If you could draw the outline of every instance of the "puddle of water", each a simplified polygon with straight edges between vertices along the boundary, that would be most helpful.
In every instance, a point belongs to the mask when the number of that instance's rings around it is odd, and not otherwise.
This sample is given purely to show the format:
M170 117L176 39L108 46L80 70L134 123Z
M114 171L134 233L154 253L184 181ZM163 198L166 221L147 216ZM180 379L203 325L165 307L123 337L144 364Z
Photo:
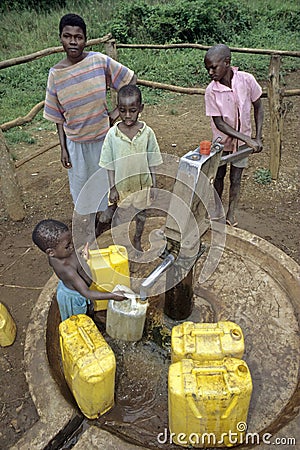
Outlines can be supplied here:
M139 445L146 445L150 448L160 448L157 439L158 434L168 428L168 390L167 383L170 360L170 351L162 348L153 342L144 340L136 343L127 343L107 339L116 356L117 364L115 400L115 407L105 415L105 420L99 420L99 426ZM164 445L162 448L169 448Z
M300 402L293 397L298 385L299 355L299 326L294 309L284 287L266 270L245 254L238 250L226 249L216 272L204 283L200 284L198 280L202 265L196 265L194 276L194 298L193 321L204 321L232 320L241 326L245 337L245 359L251 371L254 388L249 411L249 432L258 432L267 430L273 433L295 415L295 408ZM170 349L167 344L169 335L160 329L158 320L151 329L151 333L138 343L126 343L111 339L100 329L105 338L115 353L117 360L116 395L115 407L98 420L90 422L128 441L152 449L178 449L179 447L171 444L158 442L157 437L168 429L168 394L167 387L168 369L170 362ZM163 309L158 298L156 305L157 315L162 314ZM290 406L281 418L281 413L288 401Z

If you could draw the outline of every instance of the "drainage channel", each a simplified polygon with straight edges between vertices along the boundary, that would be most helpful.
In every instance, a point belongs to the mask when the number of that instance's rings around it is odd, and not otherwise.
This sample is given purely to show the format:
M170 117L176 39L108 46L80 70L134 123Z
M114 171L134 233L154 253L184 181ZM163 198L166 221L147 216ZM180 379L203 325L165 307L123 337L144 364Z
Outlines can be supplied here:
M79 439L82 434L89 426L86 420L83 415L78 414L61 430L57 434L48 444L43 450L67 450L72 449Z

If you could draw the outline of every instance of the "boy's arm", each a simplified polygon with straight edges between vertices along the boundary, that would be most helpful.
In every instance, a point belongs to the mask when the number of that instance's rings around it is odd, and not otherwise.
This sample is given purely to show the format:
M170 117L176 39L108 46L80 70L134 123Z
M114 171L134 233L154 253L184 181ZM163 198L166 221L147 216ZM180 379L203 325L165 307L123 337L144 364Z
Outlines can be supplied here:
M66 144L66 136L62 124L57 123L56 125L61 148L61 160L63 167L67 168L68 169L72 167L71 161L70 160L69 155Z
M59 278L74 290L80 293L84 297L91 300L102 300L109 299L119 301L123 301L126 297L122 293L102 292L95 291L89 289L85 282L78 273L78 272L73 269L69 268Z
M113 170L107 169L109 182L110 189L109 198L110 203L117 203L119 200L119 194L116 188L115 183L115 171Z
M152 187L155 188L156 188L156 170L155 166L150 166L149 169L151 175L152 181Z
M152 181L152 186L150 192L150 198L152 201L156 199L157 195L156 186L156 173L155 166L150 166L149 169L151 175Z
M262 140L262 131L264 114L263 105L260 97L259 99L254 102L253 103L254 113L254 117L256 129L255 141L256 140L258 144L258 149L253 152L258 152L262 151L263 147Z
M252 138L236 130L226 123L221 116L214 116L212 117L216 127L222 132L227 135L231 137L236 138L244 142L256 152L261 151L260 146L260 145L256 139L252 139Z

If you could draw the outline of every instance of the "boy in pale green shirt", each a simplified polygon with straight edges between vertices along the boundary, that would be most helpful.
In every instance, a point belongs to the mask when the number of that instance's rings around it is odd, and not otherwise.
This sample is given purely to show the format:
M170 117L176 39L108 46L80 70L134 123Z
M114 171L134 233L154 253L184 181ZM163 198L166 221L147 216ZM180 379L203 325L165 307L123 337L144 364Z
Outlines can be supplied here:
M135 216L136 228L133 243L136 250L142 251L141 240L146 218L146 209L155 198L156 179L155 172L155 167L163 163L156 137L152 129L143 122L138 120L139 116L143 109L141 90L136 85L125 85L118 91L118 108L121 121L115 124L108 132L103 144L99 165L107 169L110 187L109 202L116 204L121 208L132 206L138 211Z

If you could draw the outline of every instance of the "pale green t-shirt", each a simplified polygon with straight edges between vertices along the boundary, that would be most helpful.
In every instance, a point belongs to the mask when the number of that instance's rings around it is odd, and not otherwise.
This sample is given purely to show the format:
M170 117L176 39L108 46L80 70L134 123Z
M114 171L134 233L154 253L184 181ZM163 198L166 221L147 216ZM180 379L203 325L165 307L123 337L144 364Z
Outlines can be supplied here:
M152 184L151 172L148 167L154 167L160 165L163 161L155 134L152 129L143 122L143 126L132 140L119 130L117 122L108 132L103 143L99 165L109 170L115 171L115 183L120 197L121 207L126 207L131 204L137 208L142 209L150 205L149 194L149 190Z

